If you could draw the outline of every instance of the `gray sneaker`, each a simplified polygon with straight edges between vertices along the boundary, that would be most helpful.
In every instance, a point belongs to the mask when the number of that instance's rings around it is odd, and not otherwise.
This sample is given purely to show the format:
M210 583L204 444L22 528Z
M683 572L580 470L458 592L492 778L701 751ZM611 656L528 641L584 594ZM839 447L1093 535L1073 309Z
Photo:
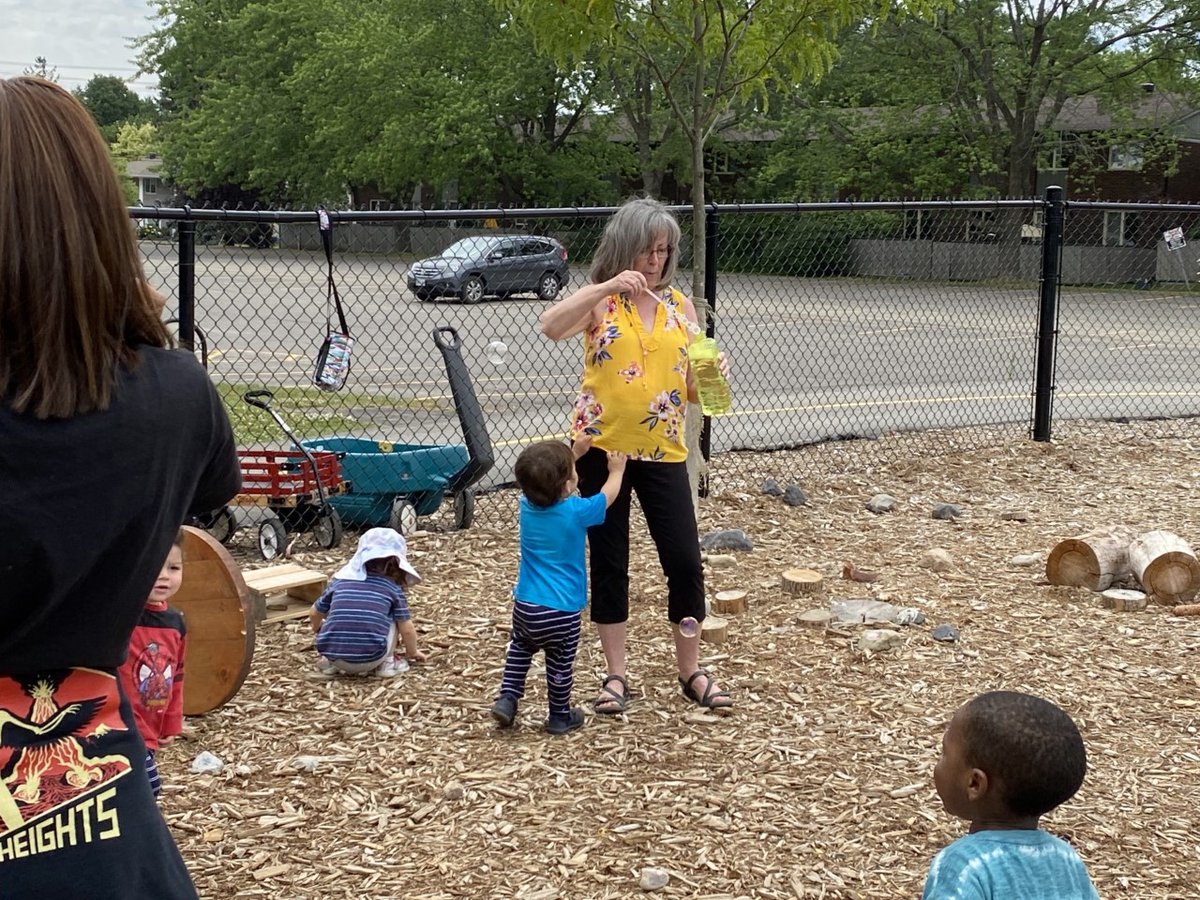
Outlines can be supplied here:
M503 729L513 725L517 711L517 698L508 694L502 694L495 702L491 709L491 715Z
M546 732L556 735L564 734L582 727L584 723L584 715L581 709L577 707L572 709L565 715L550 715L543 728Z

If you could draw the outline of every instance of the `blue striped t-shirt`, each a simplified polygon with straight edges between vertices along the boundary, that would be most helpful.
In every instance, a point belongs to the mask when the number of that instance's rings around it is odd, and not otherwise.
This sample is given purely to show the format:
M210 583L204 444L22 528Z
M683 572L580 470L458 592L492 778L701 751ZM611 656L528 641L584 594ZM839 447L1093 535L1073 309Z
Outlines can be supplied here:
M1098 894L1088 875L1083 861L1068 843L1040 829L985 830L964 836L941 850L934 859L926 880L922 900L1069 900L1098 900Z
M352 663L365 663L380 659L387 654L390 628L393 622L401 622L411 618L404 591L398 584L383 575L368 574L365 582L346 579L333 581L313 606L316 611L327 617L316 639L317 651L328 659Z

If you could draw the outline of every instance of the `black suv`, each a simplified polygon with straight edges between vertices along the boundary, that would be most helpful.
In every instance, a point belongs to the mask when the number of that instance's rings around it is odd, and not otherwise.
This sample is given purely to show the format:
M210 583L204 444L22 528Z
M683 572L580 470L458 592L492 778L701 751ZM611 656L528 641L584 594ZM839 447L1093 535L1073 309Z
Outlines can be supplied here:
M438 256L416 261L408 270L406 279L409 289L422 301L443 295L456 296L466 303L479 303L486 295L505 297L513 294L533 292L543 301L553 301L569 277L567 249L551 237L523 235L473 236L456 241Z

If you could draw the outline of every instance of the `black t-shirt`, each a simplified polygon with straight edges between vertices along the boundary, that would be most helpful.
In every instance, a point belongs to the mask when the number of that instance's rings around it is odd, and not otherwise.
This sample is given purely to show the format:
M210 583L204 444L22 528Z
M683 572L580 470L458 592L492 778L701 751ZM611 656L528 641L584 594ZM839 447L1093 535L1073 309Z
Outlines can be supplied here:
M240 488L240 476L232 431L221 401L202 367L186 352L146 347L135 369L121 372L110 409L63 420L37 420L0 407L0 675L69 667L115 668L123 661L130 635L181 523L189 514L221 508Z
M238 491L240 476L230 423L205 372L188 353L145 347L134 370L121 372L114 401L108 410L65 420L41 421L0 408L0 896L6 900L83 897L93 900L196 900L196 891L152 795L145 769L145 748L128 701L119 690L115 669L124 658L130 635L185 515L219 508Z

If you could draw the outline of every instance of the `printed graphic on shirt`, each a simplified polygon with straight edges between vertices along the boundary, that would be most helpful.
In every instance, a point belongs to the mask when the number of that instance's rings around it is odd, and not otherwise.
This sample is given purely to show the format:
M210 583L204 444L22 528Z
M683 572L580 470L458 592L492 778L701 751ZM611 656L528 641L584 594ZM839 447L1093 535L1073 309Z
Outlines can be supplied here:
M116 791L114 783L134 769L127 755L102 753L97 745L107 733L127 730L122 718L115 676L82 668L40 674L24 681L0 676L0 862L120 836L120 825L115 807Z
M165 659L157 642L150 642L137 659L134 668L136 673L137 687L141 703L146 709L159 709L165 707L170 699L174 675L173 668L169 659Z

